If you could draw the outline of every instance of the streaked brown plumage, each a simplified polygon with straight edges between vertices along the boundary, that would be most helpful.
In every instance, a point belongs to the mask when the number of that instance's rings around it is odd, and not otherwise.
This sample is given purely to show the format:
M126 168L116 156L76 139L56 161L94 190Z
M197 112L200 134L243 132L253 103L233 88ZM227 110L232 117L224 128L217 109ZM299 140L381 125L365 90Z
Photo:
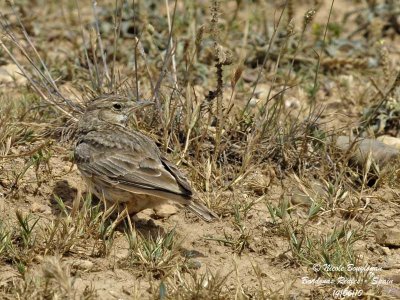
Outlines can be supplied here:
M105 199L109 204L118 203L121 208L127 207L129 214L135 214L147 208L152 208L169 200L175 201L186 206L206 221L212 220L216 215L204 206L193 199L193 193L190 185L178 168L167 160L161 153L154 141L139 132L129 130L126 126L129 114L143 105L119 96L102 96L92 101L88 106L85 113L79 121L74 155L78 168L94 194L101 199Z

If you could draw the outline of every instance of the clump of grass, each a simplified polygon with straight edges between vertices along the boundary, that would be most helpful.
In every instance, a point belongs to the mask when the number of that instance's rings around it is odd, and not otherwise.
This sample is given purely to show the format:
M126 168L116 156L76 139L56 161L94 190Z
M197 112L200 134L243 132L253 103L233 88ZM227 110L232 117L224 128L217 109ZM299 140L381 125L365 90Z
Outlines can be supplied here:
M117 217L113 222L110 216L112 209L104 211L101 202L94 204L91 194L87 194L81 206L80 203L81 195L76 198L72 209L68 209L62 199L56 196L55 199L61 211L61 216L45 225L44 230L44 247L46 253L58 253L62 254L67 253L72 250L84 240L91 240L90 246L93 256L106 256L109 254L113 244L115 229L119 221Z
M275 205L270 202L267 202L266 205L268 209L270 215L272 219L272 223L274 224L278 224L279 220L286 220L287 218L290 214L291 210L290 206L290 202L287 196L283 195L280 198L278 205Z
M16 211L16 215L20 229L18 235L17 241L24 249L28 249L34 246L36 242L36 235L34 231L34 230L40 219L40 218L34 216L30 214L25 215L25 217L20 211Z
M118 220L110 221L98 204L93 206L89 195L85 200L82 206L72 213L68 211L61 199L57 198L63 214L52 220L47 220L35 217L31 214L23 214L17 210L16 216L18 228L16 229L3 223L0 224L0 257L2 261L8 261L15 264L21 273L25 273L26 268L37 255L64 255L74 250L82 245L86 250L90 250L92 256L106 256L110 253L114 239L114 231L117 224Z
M25 273L22 277L10 282L0 291L0 295L6 299L78 299L97 299L97 294L87 286L82 292L78 292L75 286L75 279L71 276L69 268L61 259L59 256L45 256L41 262L39 270Z
M205 239L219 242L221 244L229 246L235 253L241 255L244 250L249 248L251 241L252 237L252 233L245 225L247 214L251 208L255 203L251 203L244 206L238 204L234 205L234 219L233 224L234 231L231 235L224 230L224 237L208 237Z
M46 257L42 263L42 267L43 277L46 283L46 286L50 286L53 284L57 285L56 290L65 293L68 297L72 297L73 293L73 284L74 284L73 280L70 276L70 272L67 266L61 262L60 257Z
M40 167L43 166L47 172L47 174L51 174L51 169L50 160L52 156L52 153L49 146L53 143L51 141L45 142L41 145L32 151L31 150L32 155L30 157L27 161L24 167L15 177L14 182L12 187L17 189L19 182L29 169L33 166L34 170L37 184L34 194L36 194L41 186L45 179L43 179L41 174ZM21 155L26 155L25 153Z
M12 242L11 239L12 231L5 225L3 221L0 221L0 260L1 262L6 255L6 254Z
M156 237L150 236L144 236L138 232L131 230L127 231L126 235L129 245L129 252L128 259L124 259L124 264L131 266L136 266L140 267L140 270L152 273L156 277L161 277L168 273L172 269L177 266L178 259L180 254L179 249L179 243L176 239L176 233L175 229L173 229L164 234L158 233Z
M215 300L229 299L230 297L226 287L226 281L231 273L230 271L225 275L223 275L219 272L214 273L207 269L205 272L200 274L196 272L184 273L177 271L172 278L168 278L166 282L162 282L160 288L160 296L163 295L162 299L177 299L181 300L198 299L217 299Z
M364 134L375 135L379 135L388 134L394 136L398 136L400 129L400 105L398 100L398 90L400 86L400 72L397 72L396 76L389 86L385 86L386 90L382 90L379 86L379 83L373 82L377 90L377 92L370 101L372 104L365 108L362 116L360 120L360 125L358 129L360 135ZM387 85L386 81L384 85Z
M24 273L26 264L30 263L36 254L38 247L38 230L40 218L36 217L31 214L23 214L19 211L16 212L17 225L17 229L10 226L6 233L4 233L5 241L3 252L3 259L15 264L21 273Z
M360 264L359 258L354 250L354 244L362 238L362 234L356 230L351 229L347 224L339 227L335 227L330 233L323 235L319 234L317 235L308 233L306 230L299 232L289 228L289 245L294 259L301 264L308 266L319 275L328 278L337 278L343 276L348 278L358 276L365 276L365 274L355 274L346 268L349 264L356 265ZM330 269L331 266L344 268L334 272L333 273ZM356 279L367 280L367 278L361 277Z

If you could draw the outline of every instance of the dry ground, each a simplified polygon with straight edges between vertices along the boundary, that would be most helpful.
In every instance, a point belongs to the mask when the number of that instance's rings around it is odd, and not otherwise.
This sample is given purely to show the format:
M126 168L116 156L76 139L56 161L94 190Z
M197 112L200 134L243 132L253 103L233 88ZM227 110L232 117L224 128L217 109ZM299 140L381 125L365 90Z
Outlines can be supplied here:
M400 299L400 191L397 159L383 166L370 157L358 164L349 159L352 149L343 154L334 145L335 136L356 135L372 138L382 135L399 136L400 100L399 82L394 81L400 70L400 6L386 1L335 1L331 12L330 1L272 1L178 1L172 34L175 57L165 56L169 36L167 7L164 1L143 1L136 5L134 16L131 1L123 10L122 18L115 17L114 8L119 1L98 1L98 20L109 68L115 67L117 87L108 88L106 79L100 85L95 76L104 72L90 1L59 1L15 1L15 14L8 5L1 3L3 29L1 41L29 71L31 66L5 32L11 30L26 50L30 46L23 38L17 14L64 96L74 101L86 100L97 93L113 91L135 94L138 86L140 96L148 99L152 94L149 76L155 85L166 57L166 74L160 89L160 119L152 118L158 111L141 112L131 124L154 138L171 160L178 164L192 182L202 200L221 216L219 220L207 224L183 209L168 217L161 216L177 209L170 205L157 212L145 211L131 224L126 220L115 227L115 216L106 217L103 206L89 196L70 155L72 142L64 140L60 133L68 124L68 116L49 106L17 71L15 64L2 47L0 56L0 299L323 299L356 297L374 299ZM139 82L135 78L135 36L139 31L141 44L136 51ZM223 61L223 84L218 83L215 64ZM121 32L114 48L114 19L119 19ZM38 75L31 75L47 96L53 89L45 90ZM84 51L85 42L94 75L90 74ZM214 98L207 92L221 89L221 93ZM174 3L170 1L168 7L172 20ZM38 64L35 54L30 49L28 55ZM201 118L194 118L201 105ZM349 264L361 268L348 270Z

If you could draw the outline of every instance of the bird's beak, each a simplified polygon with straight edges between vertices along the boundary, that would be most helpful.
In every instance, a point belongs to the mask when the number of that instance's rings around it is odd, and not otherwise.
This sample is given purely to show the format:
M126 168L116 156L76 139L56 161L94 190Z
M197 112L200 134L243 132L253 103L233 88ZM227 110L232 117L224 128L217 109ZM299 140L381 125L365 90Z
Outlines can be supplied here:
M140 100L136 102L136 106L141 108L142 107L146 107L152 105L154 105L154 102L147 100Z
M154 102L146 100L141 100L134 102L134 103L133 107L129 110L129 114L133 113L135 110L146 107L152 105L154 105Z

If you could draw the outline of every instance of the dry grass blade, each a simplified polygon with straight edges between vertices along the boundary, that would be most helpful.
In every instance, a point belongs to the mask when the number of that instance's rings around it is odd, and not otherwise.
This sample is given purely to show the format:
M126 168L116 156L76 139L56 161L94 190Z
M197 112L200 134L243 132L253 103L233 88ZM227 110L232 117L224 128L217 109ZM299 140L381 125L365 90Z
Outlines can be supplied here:
M160 74L155 86L153 93L152 99L155 101L159 113L161 113L160 110L161 109L159 97L159 91L161 87L162 82L167 72L167 67L173 55L174 49L173 45L171 44L172 42L172 36L174 28L176 10L177 6L177 0L175 0L174 3L174 10L173 10L171 25L169 31L168 41L162 66Z

